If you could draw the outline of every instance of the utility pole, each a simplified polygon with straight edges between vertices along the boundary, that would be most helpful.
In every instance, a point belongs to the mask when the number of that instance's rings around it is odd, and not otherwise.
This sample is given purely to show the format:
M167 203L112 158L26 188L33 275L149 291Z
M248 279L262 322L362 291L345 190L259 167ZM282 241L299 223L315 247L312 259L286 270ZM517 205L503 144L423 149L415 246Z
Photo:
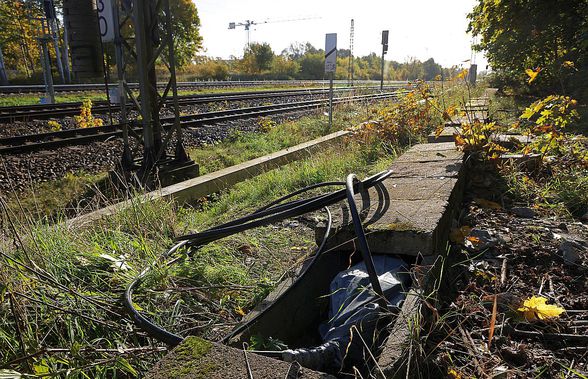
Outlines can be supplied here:
M387 30L383 30L385 31L382 31L382 47L381 68L381 77L380 90L383 91L384 79L385 56L388 50L388 41L389 31Z
M350 54L349 58L348 77L348 82L349 86L353 86L354 74L354 56L353 52L354 48L354 19L351 19L350 34L350 42L349 46Z
M184 148L180 120L175 67L175 56L172 21L169 0L97 0L97 4L100 33L103 43L114 42L117 62L118 92L116 99L121 107L120 117L123 124L124 149L121 164L125 178L130 179L133 172L140 183L147 188L152 188L160 182L164 185L198 175L198 165L190 160ZM143 147L142 154L135 160L131 154L128 140L131 135L132 125L142 125L142 133L133 135ZM125 74L130 61L137 69L139 84L139 98L127 84ZM169 80L162 93L158 90L155 66L160 60L169 71ZM159 116L162 107L166 104L166 100L171 100L174 116L173 122L163 124ZM141 119L136 121L127 120L128 114L126 106L128 98L139 111ZM123 37L121 29L131 27L135 35L128 38Z

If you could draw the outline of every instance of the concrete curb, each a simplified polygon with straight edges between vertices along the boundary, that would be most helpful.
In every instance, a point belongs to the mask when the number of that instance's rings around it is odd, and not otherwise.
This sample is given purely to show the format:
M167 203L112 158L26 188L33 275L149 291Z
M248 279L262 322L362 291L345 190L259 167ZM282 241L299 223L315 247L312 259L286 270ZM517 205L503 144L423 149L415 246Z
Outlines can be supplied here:
M67 227L81 227L111 215L136 204L159 199L172 200L179 203L187 203L230 187L237 183L292 162L309 157L314 153L339 140L348 135L350 131L339 131L322 137L255 159L208 174L159 189L134 198L111 205L66 221Z

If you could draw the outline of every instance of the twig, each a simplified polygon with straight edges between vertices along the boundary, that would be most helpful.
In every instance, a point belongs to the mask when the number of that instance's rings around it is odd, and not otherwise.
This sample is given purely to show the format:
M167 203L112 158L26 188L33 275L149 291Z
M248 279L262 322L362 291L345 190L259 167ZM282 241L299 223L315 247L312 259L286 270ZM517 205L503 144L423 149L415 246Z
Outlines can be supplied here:
M11 293L13 292L9 293L9 299L11 311L13 315L15 323L15 327L17 334L19 342L20 347L22 354L26 355L26 348L21 328L21 323L19 315L16 310L15 301L13 293Z
M116 328L121 326L116 324L104 321L85 315L81 313L66 309L40 300L32 298L24 294L17 292L13 293L17 295L25 298L30 301L35 302L64 313L68 313L97 323L111 328Z
M495 329L496 318L497 312L497 295L494 296L492 313L490 323L488 341L488 350L490 350L493 337ZM506 260L505 258L504 263Z
M476 370L480 376L480 377L484 377L484 371L478 359L477 360L478 353L474 343L470 335L465 331L460 324L459 328L462 338L465 347L469 350L472 355L472 359L475 365Z
M377 360L374 356L371 350L371 349L361 335L360 331L359 331L355 325L353 325L350 329L354 329L359 337L359 338L366 349L370 357L374 362L376 367L381 375L381 377L385 377L385 376Z
M512 334L524 337L530 337L546 339L553 340L565 340L581 342L588 344L588 335L567 334L561 333L546 333L531 331L525 331L512 328L510 331ZM507 327L503 329L508 330Z
M248 379L254 379L253 375L249 361L247 353L248 344L245 341L243 344L243 350L246 366L248 377Z
M506 282L507 276L507 258L505 257L502 262L501 273L500 282L501 286L504 286Z

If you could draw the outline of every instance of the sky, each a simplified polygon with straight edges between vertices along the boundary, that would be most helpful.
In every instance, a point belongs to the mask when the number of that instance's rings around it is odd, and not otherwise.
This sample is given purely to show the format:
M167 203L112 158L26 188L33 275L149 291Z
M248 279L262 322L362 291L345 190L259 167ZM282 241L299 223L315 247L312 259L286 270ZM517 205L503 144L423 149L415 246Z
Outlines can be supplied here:
M201 21L201 33L206 56L228 58L232 55L241 57L247 41L247 34L242 26L232 30L228 29L229 22L266 21L270 22L251 27L251 42L268 42L277 54L294 42L309 42L318 48L324 48L325 33L338 33L338 48L349 48L350 20L355 20L354 56L362 56L374 52L381 54L381 30L390 30L389 49L385 59L404 62L413 57L422 61L432 57L439 63L446 67L463 64L469 66L465 61L472 58L471 46L472 38L466 33L467 25L466 16L478 0L364 0L360 1L340 0L297 0L293 1L267 0L193 0L197 7ZM481 53L477 53L473 58L479 69L484 69L487 63ZM302 18L311 18L307 20L285 21Z

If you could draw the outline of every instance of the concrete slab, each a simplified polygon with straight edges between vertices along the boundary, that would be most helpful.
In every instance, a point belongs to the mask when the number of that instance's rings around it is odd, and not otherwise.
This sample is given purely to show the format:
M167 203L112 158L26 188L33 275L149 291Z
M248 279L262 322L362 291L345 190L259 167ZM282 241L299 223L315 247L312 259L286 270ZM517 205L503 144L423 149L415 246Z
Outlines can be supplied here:
M360 211L371 251L375 254L435 255L445 249L451 219L460 204L463 184L463 153L457 151L453 143L415 145L392 164L393 175L378 186L356 196L356 203ZM333 219L335 227L327 245L331 247L337 246L341 249L354 249L353 241L355 236L346 202L342 202L337 208L332 209ZM325 223L318 223L316 230L317 241L321 240L325 231Z
M494 142L495 142L509 149L521 144L528 144L532 142L533 138L529 136L525 136L516 134L501 134L494 137ZM438 136L433 132L429 134L427 139L429 143L440 143L453 142L455 134L460 132L461 128L454 126L447 126L443 128L442 133Z
M287 378L291 368L293 372L299 366L252 353L247 353L247 362L243 350L242 350L211 342L195 337L188 337L178 346L152 368L145 378L150 379L208 379L249 378L247 363L251 368L251 375L257 379L266 379ZM304 368L300 368L297 375L291 374L293 378L322 379L336 379L332 376Z
M456 150L455 145L452 143L450 144L454 146L451 149L434 151L427 151L415 150L411 149L397 159L394 163L403 163L408 162L415 163L435 162L442 161L450 161L454 162L463 159L463 153ZM443 145L441 144L424 144L434 146L438 145Z
M393 171L392 178L414 177L423 178L444 178L442 177L456 178L460 177L461 170L463 163L461 159L456 159L455 161L447 160L440 161L424 162L420 164L415 164L411 162L401 162L395 163L392 167Z

